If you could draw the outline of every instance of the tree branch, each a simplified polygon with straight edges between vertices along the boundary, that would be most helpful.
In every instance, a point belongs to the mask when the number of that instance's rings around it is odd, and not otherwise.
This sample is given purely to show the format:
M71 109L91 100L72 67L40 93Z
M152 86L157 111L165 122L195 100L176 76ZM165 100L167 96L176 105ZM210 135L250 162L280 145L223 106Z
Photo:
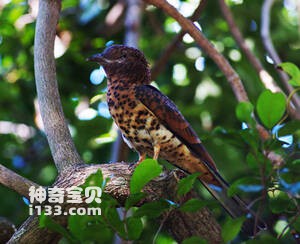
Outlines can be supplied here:
M224 0L219 0L219 2L220 8L226 21L233 36L236 41L236 42L243 52L256 71L260 78L265 88L270 90L273 92L280 92L284 93L281 89L275 82L270 74L265 70L260 61L251 51L247 45L243 37L243 36L235 22L231 12ZM288 109L289 113L293 118L300 119L300 114L295 110L293 106L288 106Z
M181 26L182 30L190 34L201 48L205 51L210 58L216 63L219 68L223 73L231 86L234 93L236 97L239 102L245 101L249 101L247 94L241 81L238 75L227 61L213 46L206 38L198 28L194 25L192 21L187 19L177 11L178 10L164 0L144 0L147 2L154 5L159 8L163 9L163 10L177 21Z
M1 217L0 218L0 243L7 243L11 237L15 232L16 230L15 226L12 222L5 218Z
M65 188L73 186L79 186L84 183L86 179L90 174L95 173L98 169L102 169L103 177L105 178L109 177L110 179L107 183L106 187L104 191L113 197L123 206L130 193L129 186L132 172L129 169L127 163L110 163L112 164L90 165L78 165L65 171L60 174L54 185L60 188ZM204 208L192 214L179 211L171 214L167 227L171 230L172 233L176 233L176 240L185 237L187 233L200 236L209 241L209 243L221 243L221 238L220 227L207 208ZM46 229L40 229L37 216L32 216L27 219L9 241L9 243L53 243L53 240L59 240L59 234L51 232ZM165 178L155 179L145 186L144 191L148 196L140 204L160 199L160 198L174 200L176 200L172 197L176 195L177 177L171 172ZM66 227L67 224L67 216L53 216L54 220ZM174 219L181 221L180 229L177 223L173 221ZM188 228L198 226L192 230L192 231ZM184 220L188 220L188 225Z
M265 0L263 3L261 11L261 35L263 44L268 54L273 61L276 69L283 84L289 95L293 90L294 90L292 86L288 83L289 79L288 75L284 72L281 70L276 68L278 64L282 63L282 62L278 54L275 49L270 36L270 16L271 8L274 2L274 0ZM293 103L295 106L297 111L300 107L300 101L299 97L295 94L292 98Z
M273 92L277 92L281 91L281 90L274 81L272 76L264 69L261 63L258 58L256 58L247 45L238 27L235 22L231 12L224 0L219 0L219 2L220 8L227 23L232 34L238 45L244 53L249 61L255 69L256 71L259 75L261 80L266 88L271 90Z
M54 51L54 43L56 26L58 22L61 4L61 0L43 0L39 2L39 12L37 18L34 51L34 65L38 99L42 118L47 138L55 164L59 172L71 166L82 162L81 158L76 150L75 146L70 134L63 112L57 85L55 63L53 49Z
M13 190L19 194L27 198L29 198L29 189L31 186L38 187L40 187L38 185L31 181L21 176L2 165L0 163L0 184L1 184L8 188Z
M156 61L154 66L151 71L151 79L154 81L165 66L166 63L169 59L172 54L176 49L181 41L182 41L183 36L187 33L185 31L181 30L164 50L164 51L158 60ZM207 0L201 0L201 1L198 6L195 10L193 14L190 18L192 21L196 21L199 17L204 9L207 3Z

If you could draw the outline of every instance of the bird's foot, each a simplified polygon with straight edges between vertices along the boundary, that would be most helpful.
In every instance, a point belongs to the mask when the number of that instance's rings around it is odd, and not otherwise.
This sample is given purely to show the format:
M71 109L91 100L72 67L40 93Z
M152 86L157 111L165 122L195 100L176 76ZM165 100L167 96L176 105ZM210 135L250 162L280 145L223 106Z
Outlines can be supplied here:
M131 163L128 165L128 169L131 171L132 171L136 168L137 164L135 163Z
M135 163L130 163L128 167L129 170L134 170L139 164L145 160L146 156L146 154L139 154L139 160Z
M155 180L159 181L163 181L167 179L170 175L170 173L169 175L170 171L166 169L164 169L161 174L157 177L156 178Z

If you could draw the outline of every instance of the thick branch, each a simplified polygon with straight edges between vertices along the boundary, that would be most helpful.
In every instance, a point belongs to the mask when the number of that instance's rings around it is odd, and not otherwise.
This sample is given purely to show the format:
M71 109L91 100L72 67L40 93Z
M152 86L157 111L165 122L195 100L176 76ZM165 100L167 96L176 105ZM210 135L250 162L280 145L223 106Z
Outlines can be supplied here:
M10 189L13 190L23 196L27 198L29 198L29 190L28 190L31 186L38 187L38 185L31 181L21 176L10 170L4 166L0 164L0 184L1 184Z
M274 2L274 0L265 0L262 7L261 14L261 35L263 44L268 54L273 61L275 66L275 67L282 62L278 54L275 49L270 36L270 14L271 8ZM288 75L284 72L281 70L276 68L277 71L286 90L290 93L293 91L293 87L288 83L289 79ZM291 98L296 108L299 109L300 107L300 101L299 96L295 95Z
M39 2L39 11L37 19L34 52L34 63L37 92L40 109L45 131L52 154L54 161L59 172L71 166L83 162L76 150L67 125L63 112L57 85L55 63L53 49L54 51L54 43L56 26L59 18L61 3L59 0L43 0Z
M215 62L226 77L231 86L236 97L239 102L245 101L249 101L247 94L241 81L238 75L227 61L213 46L206 38L198 28L194 25L192 21L187 19L177 11L174 7L164 0L145 0L145 1L158 7L162 9L179 23L184 31L190 34L201 48L209 55L211 59Z
M15 226L12 222L5 218L1 217L0 218L0 243L7 243L11 237L15 232L16 230Z
M122 207L129 194L129 184L132 172L128 168L128 163L111 163L113 164L91 165L79 165L61 173L54 185L61 188L66 188L72 186L78 186L85 182L85 179L91 174L101 168L104 178L110 177L110 182L109 180L104 191L114 197L120 204ZM168 229L170 229L172 233L176 233L178 239L186 236L187 233L200 236L209 241L209 243L220 243L221 241L219 225L208 210L206 208L192 214L184 213L182 212L172 213L167 224ZM9 243L52 243L60 237L57 233L52 233L48 230L39 228L38 219L36 216L31 216L23 224L13 236ZM143 190L147 193L147 197L141 204L151 201L157 200L161 198L173 200L171 196L174 196L177 183L177 180L173 173L171 173L162 179L152 180ZM66 227L66 216L55 216L55 221L56 221ZM192 232L188 229L192 226L198 226ZM170 218L177 219L181 224L180 226ZM187 225L184 220L189 220Z

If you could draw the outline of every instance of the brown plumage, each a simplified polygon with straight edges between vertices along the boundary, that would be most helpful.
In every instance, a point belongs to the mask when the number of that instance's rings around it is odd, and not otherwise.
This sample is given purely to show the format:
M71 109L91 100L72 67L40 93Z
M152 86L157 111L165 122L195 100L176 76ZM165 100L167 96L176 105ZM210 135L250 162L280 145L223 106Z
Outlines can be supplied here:
M205 148L195 132L172 101L153 86L149 85L151 81L150 76L150 70L147 62L143 54L137 49L121 45L114 45L105 49L103 53L92 56L88 60L97 62L102 65L107 75L108 83L107 101L111 115L121 131L124 139L130 147L136 150L139 154L139 163L148 155L154 159L163 158L181 169L189 173L200 172L199 180L233 217L238 217L248 214L250 218L244 229L249 233L253 233L254 227L254 215L248 208L245 203L236 196L232 197L227 197L227 192L228 184L220 175L213 160ZM265 225L259 222L261 228Z

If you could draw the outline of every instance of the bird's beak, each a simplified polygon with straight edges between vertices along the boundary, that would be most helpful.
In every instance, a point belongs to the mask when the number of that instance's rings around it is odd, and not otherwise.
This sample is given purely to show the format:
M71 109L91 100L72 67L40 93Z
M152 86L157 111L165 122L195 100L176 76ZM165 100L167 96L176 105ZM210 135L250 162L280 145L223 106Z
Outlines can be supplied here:
M97 63L102 64L107 63L107 61L103 56L101 53L97 53L99 54L96 54L92 56L87 58L86 60L88 61L99 62Z

